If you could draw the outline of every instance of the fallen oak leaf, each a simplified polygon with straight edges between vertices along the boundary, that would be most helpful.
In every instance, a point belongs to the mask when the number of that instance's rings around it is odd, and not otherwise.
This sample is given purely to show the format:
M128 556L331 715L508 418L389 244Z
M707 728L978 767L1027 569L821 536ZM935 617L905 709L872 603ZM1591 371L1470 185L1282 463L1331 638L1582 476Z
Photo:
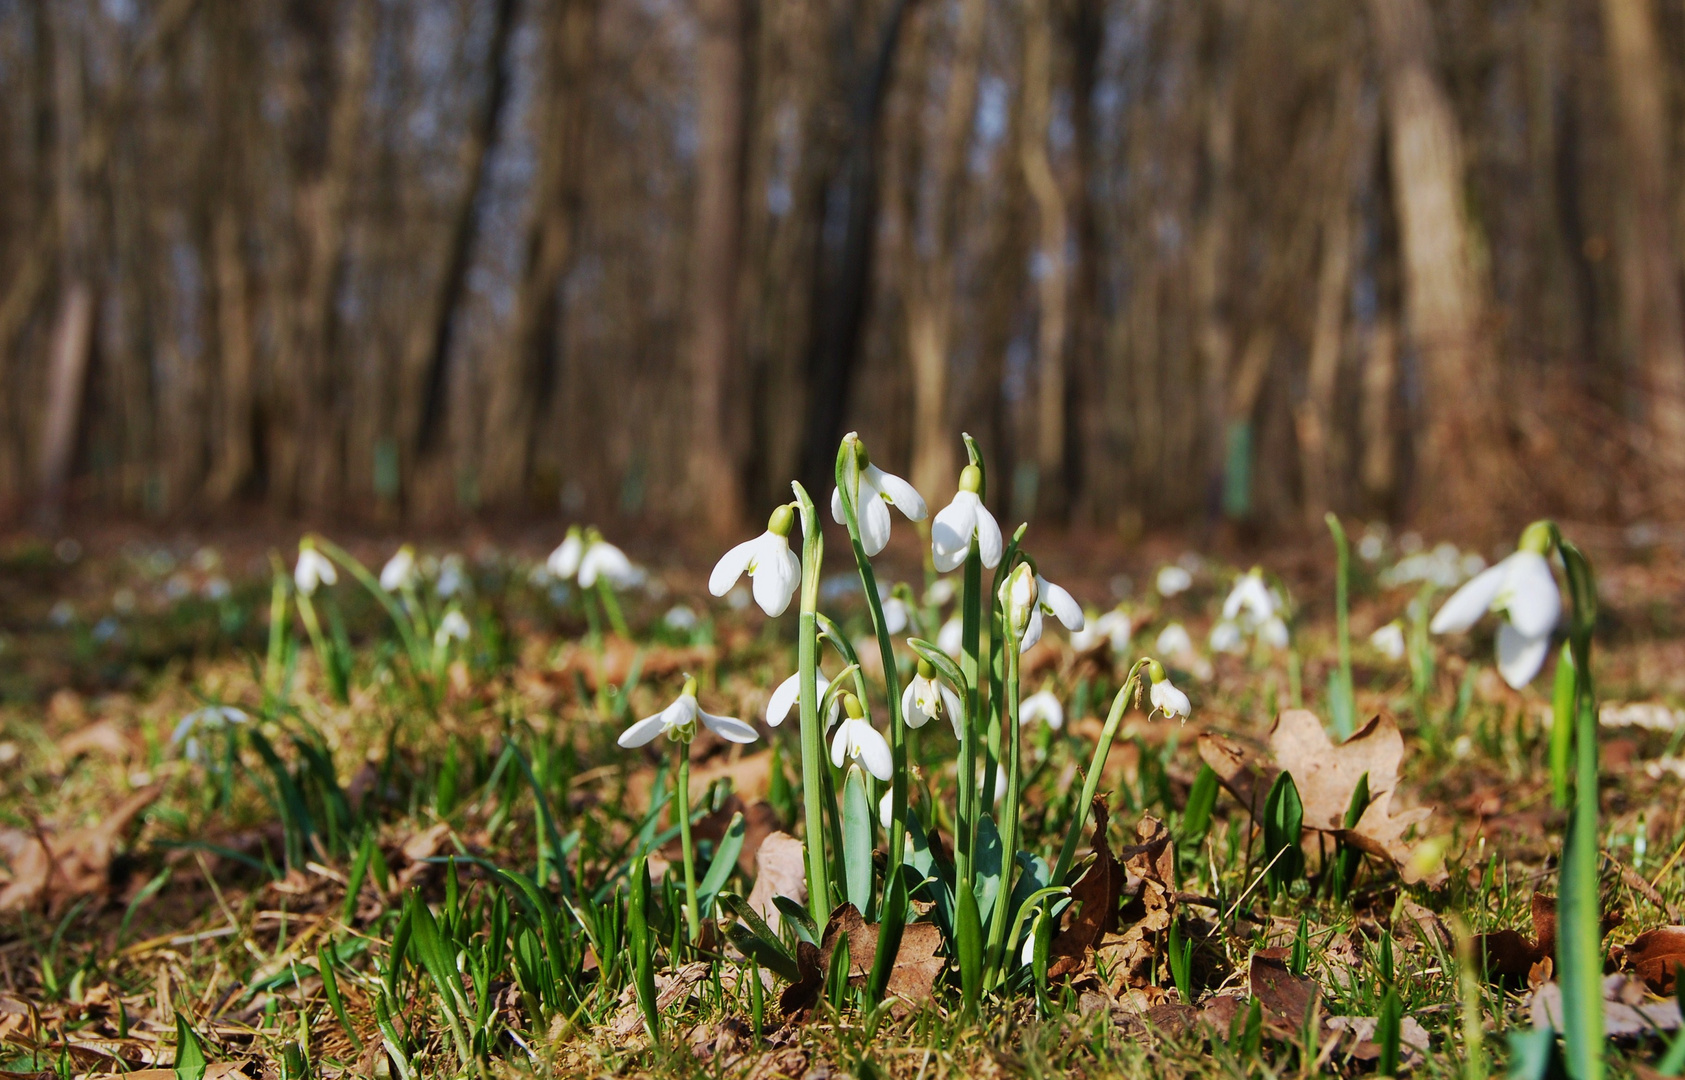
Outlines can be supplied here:
M1670 994L1676 992L1679 968L1685 967L1685 926L1669 926L1649 930L1639 935L1625 948L1625 959L1638 976L1656 994Z
M1126 877L1110 849L1106 836L1109 819L1107 797L1101 793L1094 798L1091 809L1094 823L1092 844L1095 857L1085 872L1071 887L1072 915L1067 924L1055 934L1050 944L1048 979L1060 978L1080 970L1091 952L1115 921Z
M1266 1026L1279 1037L1293 1038L1303 1031L1308 1020L1320 1011L1321 987L1313 978L1293 974L1287 964L1288 950L1281 948L1256 950L1251 957L1248 972L1248 984L1251 996L1261 1004Z
M766 923L775 934L781 928L781 916L774 897L783 896L805 906L808 894L804 844L786 832L774 831L759 844L755 857L756 877L747 900L748 904Z
M1682 1024L1680 1004L1675 998L1657 1002L1647 1001L1643 983L1614 973L1603 979L1604 1023L1606 1035L1611 1038L1636 1036L1678 1030ZM1561 990L1556 982L1547 982L1534 991L1527 1004L1535 1028L1563 1029L1562 1019L1564 1014Z
M828 920L817 949L805 942L797 944L798 979L781 994L780 1006L786 1016L792 1018L812 1008L823 987L825 972L831 969L837 948L846 941L848 969L845 977L851 985L862 985L869 977L877 957L880 925L867 922L854 905L846 902L835 909ZM940 928L932 923L908 923L904 927L886 989L888 995L908 1004L919 1004L932 998L934 983L947 961L936 953L942 942Z
M1170 926L1175 916L1176 896L1173 890L1175 851L1168 828L1159 820L1145 815L1137 826L1138 843L1122 849L1117 853L1124 858L1124 892L1134 894L1119 914L1119 919L1132 920L1132 925L1114 942L1106 942L1098 951L1108 959L1108 968L1114 973L1113 987L1120 992L1127 987L1139 988L1151 985L1151 970L1160 950L1160 937Z
M14 829L0 830L0 850L11 862L12 879L0 891L0 910L16 910L32 907L44 899L50 909L57 910L66 903L86 896L103 894L109 886L109 870L119 844L132 821L158 797L163 785L157 784L136 791L96 823L55 834L42 827L32 833Z
M1476 936L1473 941L1473 954L1480 957L1487 981L1514 989L1539 985L1551 978L1556 937L1556 897L1534 892L1530 904L1534 935L1531 939L1512 929L1501 929Z

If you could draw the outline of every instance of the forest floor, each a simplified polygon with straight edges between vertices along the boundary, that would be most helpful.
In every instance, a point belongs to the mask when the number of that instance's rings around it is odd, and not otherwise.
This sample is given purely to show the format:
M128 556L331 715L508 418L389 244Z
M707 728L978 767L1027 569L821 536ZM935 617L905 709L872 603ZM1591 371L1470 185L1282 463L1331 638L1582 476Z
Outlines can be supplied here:
M506 1074L792 1077L1362 1075L1377 1070L1377 1021L1390 990L1402 1007L1400 1072L1439 1077L1497 1073L1551 1001L1555 871L1566 814L1554 806L1549 766L1553 659L1531 688L1513 691L1496 676L1490 621L1467 636L1427 639L1424 621L1449 590L1416 577L1467 574L1459 552L1377 533L1353 561L1351 629L1357 721L1381 718L1345 745L1322 736L1336 655L1332 546L1326 538L1254 553L1194 556L1174 537L1132 547L1068 537L1039 552L1041 570L1092 609L1127 613L1134 641L1117 657L1103 639L1081 654L1055 629L1023 659L1024 695L1047 688L1063 704L1063 726L1027 725L1023 848L1047 857L1086 808L1075 797L1112 697L1133 657L1163 649L1168 625L1185 626L1193 647L1162 658L1193 701L1185 724L1130 710L1102 775L1111 818L1088 871L1116 873L1115 909L1047 988L990 997L976 1021L960 1016L957 984L936 952L891 979L906 998L872 1014L846 984L805 992L726 941L727 899L700 949L674 934L679 858L662 744L624 751L614 741L628 721L659 711L693 673L703 708L754 722L762 741L738 748L703 731L692 748L701 861L742 841L709 881L766 912L757 881L787 871L766 837L801 830L797 724L765 725L770 690L794 670L793 614L769 621L743 597L709 597L706 553L667 543L626 544L648 576L618 594L630 640L586 596L539 573L553 536L435 538L421 545L419 603L429 628L459 609L470 633L407 650L377 599L347 574L316 592L323 649L289 598L296 532L273 555L261 533L168 534L109 527L72 542L0 537L0 1075L301 1076ZM1653 1076L1679 1028L1670 956L1685 962L1685 928L1685 918L1685 560L1667 549L1632 550L1610 535L1587 545L1598 570L1600 612L1593 668L1602 705L1602 868L1614 1075ZM1231 585L1256 559L1286 601L1291 644L1213 654L1207 640ZM1276 886L1261 856L1264 833L1234 792L1281 769L1296 776L1305 803L1301 869ZM629 858L651 850L662 1040L652 1042L634 997L624 898ZM1381 838L1341 897L1331 878L1341 816L1359 773L1409 825ZM920 732L916 755L935 832L947 832L955 743L940 723ZM855 638L867 637L865 607L841 543L820 603ZM1188 810L1203 767L1228 753L1236 763L1207 821ZM924 587L909 529L881 561ZM915 608L913 632L935 640L953 605ZM397 543L368 538L349 546L376 574ZM1180 559L1192 586L1164 597L1155 575ZM1372 633L1399 619L1403 655ZM813 933L785 910L784 944ZM537 881L537 899L500 869Z

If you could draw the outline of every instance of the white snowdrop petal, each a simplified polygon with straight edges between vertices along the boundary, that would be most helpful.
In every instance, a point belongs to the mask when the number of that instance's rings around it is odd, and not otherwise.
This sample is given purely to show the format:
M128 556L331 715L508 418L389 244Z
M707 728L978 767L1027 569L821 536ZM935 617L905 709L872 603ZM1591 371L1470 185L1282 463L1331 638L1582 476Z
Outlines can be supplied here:
M640 747L652 741L665 729L666 709L662 712L643 719L628 727L618 738L618 745L624 748Z
M769 698L766 709L765 718L768 725L774 727L780 726L788 716L790 710L798 704L800 691L800 671L786 679L777 686Z
M916 699L916 692L919 688L917 678L909 682L902 692L901 701L901 710L903 719L907 726L915 729L922 728L929 718L919 706Z
M923 498L910 483L900 476L886 472L874 465L869 465L865 473L870 476L872 485L885 495L909 520L916 521L923 520L927 514L927 507Z
M1505 560L1510 569L1502 590L1502 602L1510 622L1525 636L1530 638L1547 635L1555 628L1561 613L1561 599L1558 587L1547 560L1543 556L1531 551L1518 551Z
M831 513L836 524L846 524L846 518L839 488L834 487L831 496Z
M856 755L868 772L881 781L889 781L893 774L893 760L890 747L882 735L865 720L860 720L854 737Z
M868 499L865 495L865 485L862 484L862 504L857 507L857 517L862 544L868 556L874 556L881 552L888 543L891 529L891 520L888 506L880 495L874 494Z
M1508 685L1515 689L1522 689L1534 680L1549 653L1550 633L1534 636L1526 635L1508 621L1500 625L1497 636L1498 667L1500 674Z
M708 586L710 593L717 597L723 597L748 569L757 553L760 536L738 544L727 551L717 562L710 575Z
M547 567L557 578L570 579L577 573L584 550L583 540L576 532L567 536L557 548L552 552L547 561Z
M1085 616L1081 607L1067 590L1042 578L1039 582L1041 602L1046 605L1066 628L1073 631L1081 630L1085 623Z
M1441 607L1430 622L1430 631L1435 634L1463 632L1473 626L1491 607L1500 592L1508 573L1506 560L1483 571L1460 587Z
M752 743L760 737L753 726L737 718L711 714L699 710L700 718L706 726L726 740L740 744Z
M849 724L845 722L837 728L832 740L831 749L831 758L833 766L841 769L848 755L849 748L848 739Z
M1031 612L1020 645L1020 654L1026 652L1039 641L1043 631L1043 622L1039 604Z

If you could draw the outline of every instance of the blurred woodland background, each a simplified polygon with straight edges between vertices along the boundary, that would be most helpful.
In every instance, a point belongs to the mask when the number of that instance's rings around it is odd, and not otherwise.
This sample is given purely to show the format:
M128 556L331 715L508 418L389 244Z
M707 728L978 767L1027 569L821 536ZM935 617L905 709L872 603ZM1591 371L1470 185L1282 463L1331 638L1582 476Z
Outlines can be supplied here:
M797 476L825 488L839 435L858 427L879 463L909 475L936 506L953 490L963 429L991 452L991 500L1012 515L1120 531L1228 519L1283 532L1340 512L1498 527L1526 512L1621 523L1685 518L1685 330L1679 238L1685 237L1685 6L1647 0L0 0L0 517L74 506L169 518L243 508L348 521L437 522L508 512L692 522L719 529L760 519Z

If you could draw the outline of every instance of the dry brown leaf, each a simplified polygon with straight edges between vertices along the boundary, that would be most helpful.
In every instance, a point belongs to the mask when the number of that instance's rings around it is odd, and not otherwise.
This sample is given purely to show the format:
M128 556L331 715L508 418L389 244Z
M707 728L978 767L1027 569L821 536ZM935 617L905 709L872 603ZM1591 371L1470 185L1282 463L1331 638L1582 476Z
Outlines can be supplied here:
M869 978L877 957L880 924L868 923L854 905L845 903L831 912L817 949L803 942L797 946L798 980L785 989L779 1004L787 1017L806 1012L817 1002L825 971L831 968L836 948L846 938L848 950L848 982L857 985ZM940 928L931 923L905 924L886 988L886 994L910 1005L928 1001L946 960L936 954L941 944Z
M1255 951L1249 964L1248 979L1250 993L1260 1004L1266 1026L1278 1037L1292 1038L1302 1031L1313 1010L1320 1011L1321 988L1312 977L1293 975L1287 965L1288 949L1275 948Z
M1476 936L1473 941L1474 954L1482 958L1483 970L1490 981L1515 989L1542 984L1551 977L1556 934L1555 897L1535 892L1530 901L1534 935L1531 940L1515 930L1503 929Z
M1174 871L1175 851L1168 828L1156 819L1146 815L1137 826L1138 843L1120 850L1125 874L1125 891L1134 893L1119 915L1120 920L1132 922L1120 937L1103 942L1098 952L1107 959L1106 969L1113 973L1112 986L1117 993L1150 986L1153 963L1158 954L1162 935L1168 930L1175 915Z
M1625 956L1629 965L1651 990L1659 994L1675 993L1677 982L1676 970L1685 965L1685 926L1670 926L1650 930L1641 934L1626 947Z
M1380 1021L1377 1017L1331 1017L1324 1022L1328 1031L1346 1031L1352 1034L1353 1044L1349 1052L1351 1058L1362 1063L1379 1061L1383 1047L1373 1040ZM1414 1016L1403 1016L1400 1025L1400 1065L1408 1069L1419 1064L1431 1047L1430 1035Z
M1605 976L1603 984L1605 1034L1610 1038L1644 1035L1656 1031L1674 1031L1681 1027L1682 1020L1679 1002L1673 998L1658 1002L1647 1000L1644 984L1619 974ZM1562 1029L1564 1015L1561 992L1557 983L1550 982L1541 986L1530 996L1529 1009L1534 1026Z
M0 829L0 850L10 862L12 877L0 891L0 910L16 910L35 906L44 900L53 911L80 897L103 894L109 885L110 864L130 824L160 793L163 785L153 785L135 792L93 825L56 833L44 828L34 832L12 829Z
M783 896L805 905L807 897L805 850L801 841L784 832L773 832L762 841L755 857L756 872L755 881L747 901L775 933L779 932L781 918L774 897Z
M1106 836L1109 814L1106 795L1095 796L1092 806L1094 860L1071 888L1072 912L1066 925L1055 934L1050 944L1048 978L1060 978L1081 970L1106 931L1114 924L1125 881L1125 874L1110 849Z
M1443 881L1445 873L1441 865L1425 869L1412 857L1415 853L1403 834L1432 815L1431 807L1394 812L1391 800L1397 788L1405 744L1394 720L1385 714L1375 716L1350 738L1337 745L1330 740L1319 718L1309 710L1292 709L1281 712L1267 737L1272 761L1261 761L1236 742L1210 735L1200 737L1200 753L1226 787L1242 805L1259 813L1270 786L1282 770L1292 775L1304 809L1304 827L1340 838L1368 854L1393 863L1406 883ZM1345 816L1358 782L1367 773L1370 801L1353 830L1343 828Z
M58 750L66 762L83 755L96 754L107 756L118 760L127 760L133 751L129 740L111 720L103 720L87 726L60 740L57 745Z
M259 1070L250 1062L238 1061L207 1063L204 1073L204 1080L242 1080L259 1075ZM121 1073L90 1074L89 1080L174 1080L178 1073L172 1068L150 1068Z

